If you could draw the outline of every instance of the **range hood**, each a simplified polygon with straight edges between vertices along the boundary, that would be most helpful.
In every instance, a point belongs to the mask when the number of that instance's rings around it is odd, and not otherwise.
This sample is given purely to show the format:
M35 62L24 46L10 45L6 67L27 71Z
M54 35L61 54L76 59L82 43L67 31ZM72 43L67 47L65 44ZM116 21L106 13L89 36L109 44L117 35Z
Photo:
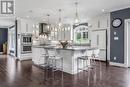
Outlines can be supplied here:
M40 23L39 26L39 35L47 35L47 37L50 33L50 31L47 26L49 25L46 23Z

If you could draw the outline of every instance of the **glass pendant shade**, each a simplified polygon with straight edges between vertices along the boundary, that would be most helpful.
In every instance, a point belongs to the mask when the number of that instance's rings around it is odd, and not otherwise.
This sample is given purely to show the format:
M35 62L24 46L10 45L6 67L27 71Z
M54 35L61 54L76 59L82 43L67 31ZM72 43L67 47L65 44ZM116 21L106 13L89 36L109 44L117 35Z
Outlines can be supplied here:
M80 20L79 22L78 11L78 2L75 2L76 11L75 14L75 19L74 23L77 24L79 24Z

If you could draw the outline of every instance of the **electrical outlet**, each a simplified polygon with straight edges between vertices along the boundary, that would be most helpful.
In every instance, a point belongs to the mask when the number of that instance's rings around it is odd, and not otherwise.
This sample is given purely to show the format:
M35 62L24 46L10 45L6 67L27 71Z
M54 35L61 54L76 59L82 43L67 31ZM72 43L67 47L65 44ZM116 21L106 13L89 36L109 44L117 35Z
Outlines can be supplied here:
M114 61L115 60L118 58L114 57Z

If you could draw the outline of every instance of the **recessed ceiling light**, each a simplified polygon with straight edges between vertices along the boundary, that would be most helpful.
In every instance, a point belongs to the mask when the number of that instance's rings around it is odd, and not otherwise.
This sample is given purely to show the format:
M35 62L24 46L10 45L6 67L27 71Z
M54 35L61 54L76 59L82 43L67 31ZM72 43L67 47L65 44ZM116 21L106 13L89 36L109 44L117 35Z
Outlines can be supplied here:
M30 10L28 11L31 13L34 11Z
M102 9L102 12L105 12L105 9Z
M29 18L31 16L26 16L26 18Z
M45 22L46 20L47 19L43 19L41 20Z

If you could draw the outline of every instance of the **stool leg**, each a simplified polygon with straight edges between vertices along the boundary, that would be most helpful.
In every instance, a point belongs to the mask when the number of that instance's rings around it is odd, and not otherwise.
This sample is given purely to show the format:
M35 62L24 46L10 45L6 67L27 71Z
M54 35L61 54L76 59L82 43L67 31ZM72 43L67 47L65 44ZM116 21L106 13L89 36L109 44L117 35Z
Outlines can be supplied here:
M79 66L79 57L77 60L77 72L78 74Z
M63 58L61 58L62 64L62 73L63 71Z
M62 64L62 72L61 70L62 74L62 87L63 85L63 66L64 68L63 63L63 58L61 58Z
M53 79L55 79L55 74L54 76L55 72L54 74L55 70L54 69L55 65L55 61L56 60L52 59L52 69Z
M83 61L83 70L85 70L84 59Z

